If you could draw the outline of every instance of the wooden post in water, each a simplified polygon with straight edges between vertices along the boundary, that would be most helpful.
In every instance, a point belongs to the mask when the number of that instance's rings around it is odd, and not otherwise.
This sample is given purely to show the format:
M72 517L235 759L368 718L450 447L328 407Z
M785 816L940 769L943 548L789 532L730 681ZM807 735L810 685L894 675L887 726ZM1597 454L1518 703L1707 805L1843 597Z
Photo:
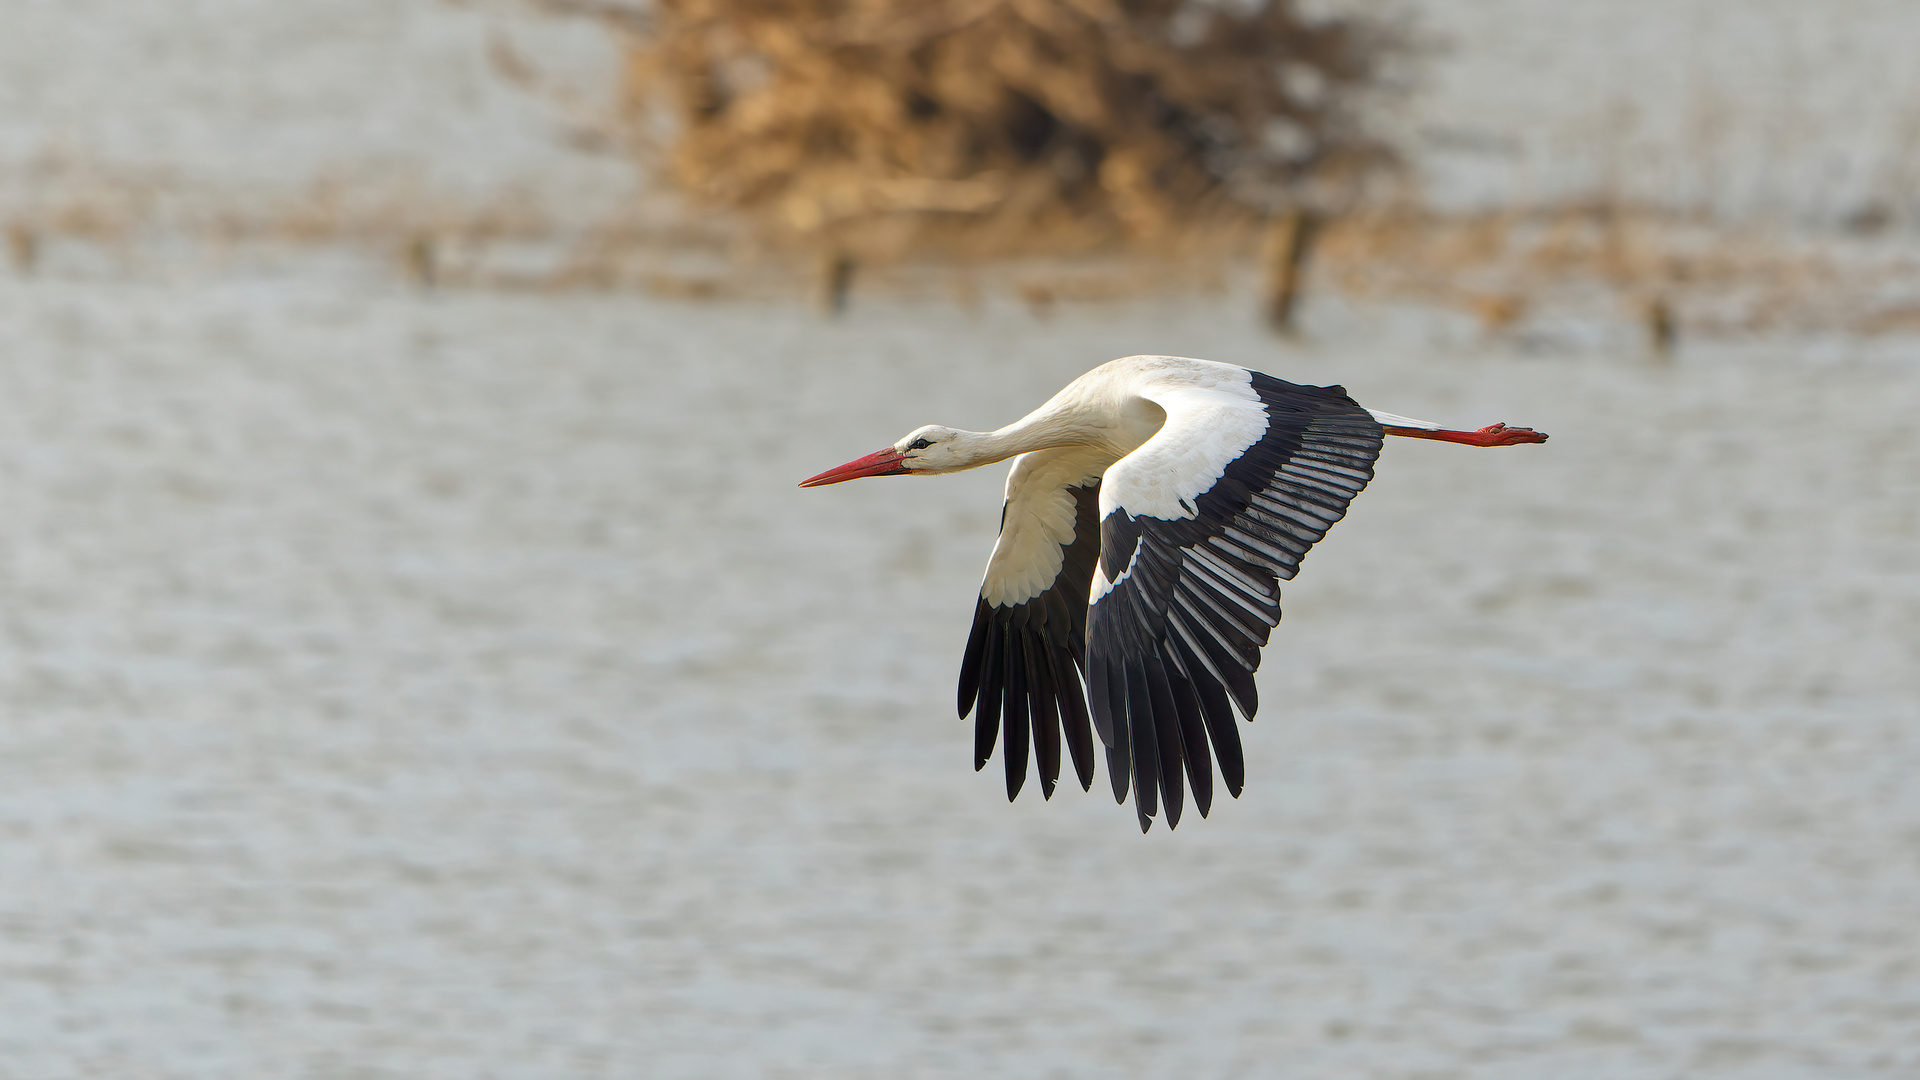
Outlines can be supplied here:
M1671 360L1678 333L1677 319L1670 304L1664 295L1657 293L1643 300L1641 314L1649 357L1660 362L1667 362Z
M403 253L403 261L407 275L419 288L431 290L436 286L438 278L438 254L432 233L422 231L411 237Z
M1305 265L1318 224L1314 214L1295 206L1273 217L1268 224L1262 259L1264 273L1263 312L1269 327L1276 332L1289 334L1293 329L1293 317L1304 274Z
M15 270L23 276L32 274L37 266L39 251L39 235L24 222L16 221L7 226L7 239L10 258Z
M857 265L856 261L850 253L837 247L830 247L823 250L818 267L817 295L816 300L821 312L830 315L839 315L846 310L850 291Z

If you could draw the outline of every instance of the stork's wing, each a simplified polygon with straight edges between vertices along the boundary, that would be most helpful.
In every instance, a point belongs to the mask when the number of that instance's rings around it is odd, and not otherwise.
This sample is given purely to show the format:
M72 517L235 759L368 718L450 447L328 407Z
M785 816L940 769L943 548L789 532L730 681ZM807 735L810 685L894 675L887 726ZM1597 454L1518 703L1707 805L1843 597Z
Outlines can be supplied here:
M1212 805L1210 742L1228 788L1237 798L1245 777L1239 739L1229 699L1250 719L1258 706L1254 680L1261 649L1280 617L1278 579L1292 579L1306 550L1320 539L1367 483L1384 438L1381 426L1338 387L1303 387L1251 371L1246 385L1172 386L1143 393L1168 413L1162 430L1107 471L1100 497L1102 544L1089 618L1088 697L1094 722L1105 744L1116 799L1124 802L1130 775L1143 832L1164 801L1170 827L1178 824L1183 801L1183 767L1203 817Z
M1045 796L1050 798L1059 775L1062 732L1083 790L1092 783L1093 743L1082 685L1088 595L1099 552L1098 499L1101 472L1113 459L1082 447L1033 452L1017 458L1009 474L1001 531L985 575L960 675L958 707L962 719L976 706L976 770L986 765L1002 726L1005 730L1003 754L1009 799L1017 796L1026 775L1030 731Z

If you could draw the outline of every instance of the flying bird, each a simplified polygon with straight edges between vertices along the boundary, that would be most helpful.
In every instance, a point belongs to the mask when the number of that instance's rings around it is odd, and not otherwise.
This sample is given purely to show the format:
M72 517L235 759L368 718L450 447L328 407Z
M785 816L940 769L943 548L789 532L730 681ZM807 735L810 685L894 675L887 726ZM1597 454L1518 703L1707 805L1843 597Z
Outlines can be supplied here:
M1114 797L1124 804L1130 787L1143 833L1164 806L1169 827L1178 826L1187 784L1203 817L1212 807L1215 762L1227 790L1237 799L1244 785L1244 761L1233 709L1251 721L1258 704L1254 678L1263 646L1280 617L1279 588L1369 481L1386 434L1488 447L1545 442L1545 433L1499 424L1465 432L1361 407L1339 386L1302 386L1230 364L1170 356L1130 356L1095 367L1021 420L989 433L925 425L893 445L802 481L807 488L871 476L945 474L1012 459L999 535L986 570L961 668L957 710L975 714L976 771L1002 746L1008 798L1016 798L1026 779L1029 738L1043 792L1050 799L1059 778L1062 742L1083 789L1092 786L1095 731L1103 745Z

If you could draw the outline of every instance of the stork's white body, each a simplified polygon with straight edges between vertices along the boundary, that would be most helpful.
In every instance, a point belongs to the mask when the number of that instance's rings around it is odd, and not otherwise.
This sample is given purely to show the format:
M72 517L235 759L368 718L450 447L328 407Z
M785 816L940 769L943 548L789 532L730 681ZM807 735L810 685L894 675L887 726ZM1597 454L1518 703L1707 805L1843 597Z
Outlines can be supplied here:
M1232 794L1241 792L1243 768L1231 702L1250 719L1257 705L1252 676L1279 611L1279 587L1368 481L1384 435L1395 434L1488 446L1545 441L1539 432L1496 425L1469 433L1361 408L1338 387L1303 387L1225 363L1166 356L1132 356L1094 368L1021 420L991 433L923 426L884 450L807 480L806 487L872 475L953 472L1011 458L1002 528L985 574L961 677L960 714L976 707L976 768L984 765L1002 731L1010 799L1024 783L1029 730L1047 796L1057 782L1063 733L1083 787L1092 783L1091 724L1103 741L1117 800L1134 790L1140 826L1146 830L1162 802L1176 825L1184 802L1183 773L1204 816L1211 804L1214 757Z

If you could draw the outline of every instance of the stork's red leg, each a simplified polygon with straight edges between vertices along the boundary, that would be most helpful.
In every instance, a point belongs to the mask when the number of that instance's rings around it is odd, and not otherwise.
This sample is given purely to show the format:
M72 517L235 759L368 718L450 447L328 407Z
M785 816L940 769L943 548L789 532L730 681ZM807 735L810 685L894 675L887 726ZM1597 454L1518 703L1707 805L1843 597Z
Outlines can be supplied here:
M1388 435L1436 440L1485 447L1546 442L1548 437L1545 433L1522 427L1510 427L1504 424L1494 424L1471 432L1417 428L1387 425L1383 428Z

